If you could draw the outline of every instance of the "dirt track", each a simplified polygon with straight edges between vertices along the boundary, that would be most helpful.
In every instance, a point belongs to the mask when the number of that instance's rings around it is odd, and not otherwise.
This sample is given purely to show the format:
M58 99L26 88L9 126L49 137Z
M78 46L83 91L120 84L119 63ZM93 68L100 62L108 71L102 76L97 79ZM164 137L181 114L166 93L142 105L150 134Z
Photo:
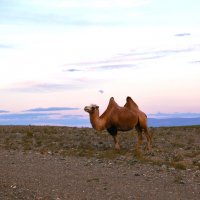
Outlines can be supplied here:
M95 199L154 199L200 199L200 175L199 171L166 169L158 166L139 164L135 163L134 165L129 166L122 164L117 164L111 161L106 161L93 158L89 159L85 158L69 157L64 158L59 156L43 155L36 153L29 153L25 154L21 152L13 151L4 151L0 153L0 199L45 199L49 200L70 199L78 200Z
M141 155L135 155L131 147L134 136L131 132L121 136L122 151L118 153L113 150L113 142L111 137L105 133L98 134L91 129L82 129L62 127L10 127L0 127L0 199L5 200L19 199L34 200L82 200L113 199L160 200L189 199L196 200L200 199L200 170L199 166L200 146L200 127L152 129L154 136L154 154L146 154L144 148Z

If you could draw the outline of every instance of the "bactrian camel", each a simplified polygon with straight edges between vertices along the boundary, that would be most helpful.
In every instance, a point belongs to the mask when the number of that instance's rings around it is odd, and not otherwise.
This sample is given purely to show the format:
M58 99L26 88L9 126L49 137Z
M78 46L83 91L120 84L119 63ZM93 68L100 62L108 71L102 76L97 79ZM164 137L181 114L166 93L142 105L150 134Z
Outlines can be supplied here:
M120 107L115 101L113 97L111 97L108 105L107 108L101 116L99 116L99 106L94 104L85 107L84 110L89 113L90 119L91 124L94 129L98 131L101 131L106 129L113 137L116 149L120 151L120 147L117 135L118 131L128 131L134 129L135 127L138 133L138 139L136 147L137 151L139 149L142 143L143 139L143 133L145 134L147 141L147 146L148 150L152 150L151 149L152 142L151 137L148 132L147 119L147 117L145 113L140 110L138 106L131 98L132 97L127 97L125 106L124 107Z

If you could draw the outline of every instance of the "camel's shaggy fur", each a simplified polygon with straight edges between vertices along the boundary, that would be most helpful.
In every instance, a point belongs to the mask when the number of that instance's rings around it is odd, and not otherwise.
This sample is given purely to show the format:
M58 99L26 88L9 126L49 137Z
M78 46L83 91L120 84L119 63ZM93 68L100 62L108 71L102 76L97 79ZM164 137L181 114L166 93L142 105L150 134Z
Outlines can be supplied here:
M115 144L115 148L118 150L120 149L119 140L118 142L117 133L119 131L127 131L131 130L135 127L138 132L138 136L137 149L139 148L141 144L143 139L142 134L142 132L144 132L147 139L147 144L148 150L151 150L151 138L148 132L147 121L147 117L145 113L139 110L139 108L135 102L130 98L132 97L127 97L127 101L124 107L120 107L115 101L113 97L111 97L108 105L107 108L104 113L100 116L99 115L99 106L98 106L94 104L85 107L84 110L89 113L91 123L93 128L99 131L101 131L105 129L113 136Z

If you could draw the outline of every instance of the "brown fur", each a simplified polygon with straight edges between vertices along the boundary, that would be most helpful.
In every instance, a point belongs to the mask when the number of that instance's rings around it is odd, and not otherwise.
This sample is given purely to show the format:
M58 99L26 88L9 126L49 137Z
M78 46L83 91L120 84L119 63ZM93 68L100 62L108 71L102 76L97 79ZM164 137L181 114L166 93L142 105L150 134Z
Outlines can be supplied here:
M144 131L146 136L147 136L149 135L147 129L147 121L145 113L139 110L139 109L136 103L129 97L127 97L127 101L124 107L120 107L115 101L113 97L111 97L108 105L107 108L101 116L99 116L99 107L96 105L86 106L84 110L89 113L90 117L90 121L92 125L93 128L99 131L101 131L105 129L113 136L115 144L115 148L119 150L120 148L117 136L117 132L120 131L127 131L132 130L135 126L138 133L138 141L137 148L139 147L142 141L142 131ZM151 147L151 140L150 136L148 137L147 138L148 144L148 148L150 151Z
M143 142L143 138L142 133L144 132L145 135L147 140L147 146L150 151L151 149L152 143L152 139L149 133L148 132L147 115L139 109L138 105L133 101L131 97L127 97L126 100L126 104L123 106L131 110L135 113L137 113L137 114L139 118L139 122L137 126L136 125L136 129L138 132L138 145L139 145Z

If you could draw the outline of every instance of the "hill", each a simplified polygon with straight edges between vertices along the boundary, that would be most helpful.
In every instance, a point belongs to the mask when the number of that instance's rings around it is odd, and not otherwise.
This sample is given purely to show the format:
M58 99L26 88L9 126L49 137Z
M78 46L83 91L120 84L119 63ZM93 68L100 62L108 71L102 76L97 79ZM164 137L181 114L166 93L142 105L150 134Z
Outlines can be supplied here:
M166 118L162 119L154 118L148 118L148 123L150 127L155 127L172 126L187 126L196 125L200 125L200 118Z

